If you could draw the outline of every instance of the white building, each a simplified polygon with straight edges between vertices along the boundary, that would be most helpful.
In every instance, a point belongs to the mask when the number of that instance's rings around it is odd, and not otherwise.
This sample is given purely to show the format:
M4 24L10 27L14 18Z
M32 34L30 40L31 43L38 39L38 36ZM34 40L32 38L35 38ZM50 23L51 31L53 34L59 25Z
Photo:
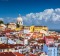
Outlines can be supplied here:
M24 45L28 45L28 39L26 37L24 40Z
M1 37L0 38L0 44L5 43L3 44L7 44L7 37L3 37L5 36Z
M19 25L23 25L23 20L21 16L20 18L20 14L18 18L17 16L17 22Z
M57 47L53 46L49 46L45 45L43 46L43 50L46 54L47 53L48 56L57 56Z

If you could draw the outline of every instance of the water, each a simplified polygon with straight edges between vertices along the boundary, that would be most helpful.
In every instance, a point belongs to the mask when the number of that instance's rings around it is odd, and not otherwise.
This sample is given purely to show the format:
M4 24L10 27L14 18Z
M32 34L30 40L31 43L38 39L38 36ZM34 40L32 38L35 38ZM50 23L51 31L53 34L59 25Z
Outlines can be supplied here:
M60 30L51 30L49 31L54 31L60 33Z

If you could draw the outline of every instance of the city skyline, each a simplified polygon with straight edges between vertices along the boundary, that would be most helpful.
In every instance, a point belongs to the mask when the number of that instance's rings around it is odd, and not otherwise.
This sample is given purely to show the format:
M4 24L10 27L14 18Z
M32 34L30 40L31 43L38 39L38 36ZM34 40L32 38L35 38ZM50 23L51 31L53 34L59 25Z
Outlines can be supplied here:
M37 25L38 26L39 25L48 26L50 30L51 29L59 29L60 31L60 24L59 26L60 22L60 5L59 7L60 3L60 0L0 0L0 20L2 20L6 23L11 22L16 22L16 20L19 14L20 14L23 20L25 26L26 25ZM10 19L10 20L9 21L9 19Z

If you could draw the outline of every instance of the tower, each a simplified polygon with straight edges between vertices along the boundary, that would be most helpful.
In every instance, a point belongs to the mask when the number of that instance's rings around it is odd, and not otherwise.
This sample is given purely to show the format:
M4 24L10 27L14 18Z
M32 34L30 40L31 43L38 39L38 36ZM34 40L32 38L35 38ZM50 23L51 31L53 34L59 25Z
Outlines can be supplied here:
M20 13L18 18L17 16L17 24L21 25L19 26L23 25L23 20L21 16L20 17Z

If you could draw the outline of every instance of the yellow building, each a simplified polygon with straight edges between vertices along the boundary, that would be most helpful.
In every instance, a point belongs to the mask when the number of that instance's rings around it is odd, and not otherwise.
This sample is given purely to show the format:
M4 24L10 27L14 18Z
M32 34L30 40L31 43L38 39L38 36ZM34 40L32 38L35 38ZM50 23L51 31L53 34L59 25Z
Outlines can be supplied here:
M30 32L40 32L41 30L48 31L48 27L44 26L24 26L23 29L28 30L30 30Z
M48 27L44 26L43 25L43 30L48 31Z
M30 32L34 32L34 26L30 26Z
M40 32L41 30L48 31L48 27L44 26L20 26L20 27L15 29L16 31L23 30L27 30L25 31L29 30L31 32Z
M5 30L6 26L4 24L0 24L0 31L1 31Z
M44 26L23 26L23 20L21 16L20 18L20 14L18 18L17 16L17 25L18 23L20 27L18 28L17 29L14 25L14 28L11 24L9 27L10 28L14 29L15 28L16 31L23 30L25 31L23 32L40 32L41 30L48 31L48 27Z
M15 30L16 28L16 24L14 23L10 23L8 26L8 28L12 29L10 30Z
M24 26L24 29L30 30L30 26Z
M4 29L4 27L2 26L0 26L0 31L3 31Z
M21 29L19 28L14 29L17 31L18 31Z
M19 28L15 28L16 31L19 31L24 29L24 26L20 26Z
M44 26L30 26L30 32L40 32L42 30L48 31L48 27Z
M23 32L40 32L41 30L48 31L48 27L44 26L23 26L23 20L21 16L20 18L20 14L18 18L17 16L17 25L18 23L20 27L18 28L15 27L15 25L11 25L10 23L9 28L15 29L16 31L23 30L25 31Z

